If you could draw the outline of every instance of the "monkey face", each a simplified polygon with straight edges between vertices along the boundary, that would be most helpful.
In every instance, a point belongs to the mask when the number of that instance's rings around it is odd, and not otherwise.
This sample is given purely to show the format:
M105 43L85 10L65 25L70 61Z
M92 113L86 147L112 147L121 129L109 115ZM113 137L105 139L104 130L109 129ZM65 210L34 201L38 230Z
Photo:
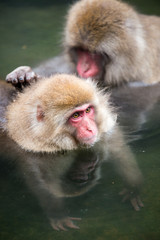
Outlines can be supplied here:
M75 128L75 136L78 141L83 144L92 145L96 142L98 131L97 125L95 121L95 112L94 107L88 104L85 104L75 109L70 118L69 119L69 124L73 127Z

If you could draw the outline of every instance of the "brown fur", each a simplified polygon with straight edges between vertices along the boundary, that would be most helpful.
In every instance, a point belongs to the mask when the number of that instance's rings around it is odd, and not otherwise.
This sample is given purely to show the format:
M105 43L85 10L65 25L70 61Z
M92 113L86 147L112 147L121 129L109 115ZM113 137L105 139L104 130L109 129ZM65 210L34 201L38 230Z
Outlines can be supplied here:
M71 49L77 47L81 47L92 52L106 53L108 56L110 61L105 64L105 74L103 77L106 85L116 85L126 81L142 81L148 84L154 83L160 81L160 61L159 57L160 53L160 18L152 16L147 16L139 14L129 5L120 1L114 0L80 0L71 7L68 13L65 31L64 34L64 44L69 54Z
M7 120L7 124L6 128L8 129L9 136L23 148L30 151L39 152L54 152L56 151L78 149L79 145L74 136L74 130L67 122L75 107L80 106L86 103L89 103L95 107L96 113L96 122L98 127L99 133L97 140L99 140L103 132L109 132L111 131L115 121L115 117L111 109L108 104L108 96L98 90L96 86L93 82L83 80L71 75L60 74L44 80L44 79L34 84L31 88L25 89L24 93L20 93L15 101L11 104L8 107L6 115ZM37 121L37 109L43 109L39 116L40 119L44 117L43 121Z

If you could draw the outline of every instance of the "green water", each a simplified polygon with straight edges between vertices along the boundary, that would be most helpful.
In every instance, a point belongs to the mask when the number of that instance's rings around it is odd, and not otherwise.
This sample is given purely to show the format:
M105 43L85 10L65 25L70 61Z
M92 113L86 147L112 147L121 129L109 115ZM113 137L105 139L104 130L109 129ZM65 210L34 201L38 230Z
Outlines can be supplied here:
M78 230L70 230L66 232L57 232L52 229L44 213L39 205L37 200L28 189L15 164L4 158L0 161L0 187L1 191L0 196L0 240L52 240L74 239L95 240L156 240L160 239L160 185L159 181L160 169L160 142L159 103L150 114L150 118L142 130L142 138L132 143L132 148L138 163L144 175L145 181L141 194L145 207L139 212L134 211L129 203L122 203L121 198L118 194L122 187L122 182L114 173L110 175L107 163L101 166L101 178L96 186L85 194L67 201L70 215L74 217L81 217L82 219L77 225L81 228ZM18 66L23 65L27 65L34 66L45 59L57 55L61 50L61 37L66 10L69 5L72 1L21 1L13 0L4 1L0 0L0 78L4 79L6 74ZM133 3L141 12L160 15L160 4L159 0L142 1L127 1Z

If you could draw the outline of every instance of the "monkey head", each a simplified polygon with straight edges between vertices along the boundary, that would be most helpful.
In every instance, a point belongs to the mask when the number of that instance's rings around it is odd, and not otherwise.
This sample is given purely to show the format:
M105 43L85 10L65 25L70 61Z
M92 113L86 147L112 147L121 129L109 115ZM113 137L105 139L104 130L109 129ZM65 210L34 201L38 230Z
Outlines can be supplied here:
M100 139L103 133L110 133L115 123L115 115L109 105L107 94L97 88L96 84L89 80L85 81L73 75L59 74L47 79L43 79L34 84L30 87L25 89L23 93L20 93L15 101L9 105L6 114L7 123L6 127L8 131L9 136L23 148L29 151L40 152L54 152L64 150L69 150L76 149L82 146L85 147L91 147Z
M64 36L64 45L71 59L75 64L78 75L84 78L93 77L106 85L116 85L124 81L129 81L135 79L135 74L140 78L141 74L137 75L137 69L139 69L140 59L144 49L145 43L143 37L143 30L139 20L138 15L133 9L133 8L126 4L116 0L80 0L71 7L68 13Z

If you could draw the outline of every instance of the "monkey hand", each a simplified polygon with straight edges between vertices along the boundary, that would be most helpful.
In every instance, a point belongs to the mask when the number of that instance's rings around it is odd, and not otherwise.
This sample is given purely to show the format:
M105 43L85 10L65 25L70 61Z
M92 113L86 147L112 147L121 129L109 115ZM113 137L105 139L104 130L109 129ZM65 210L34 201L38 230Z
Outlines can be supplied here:
M75 220L80 221L81 219L82 218L66 217L65 218L57 219L50 218L50 223L53 228L53 229L58 231L60 230L67 231L67 228L78 229L80 228L73 223L74 220L77 221Z
M129 200L135 211L139 211L141 207L145 207L144 206L143 202L142 202L140 197L137 192L138 191L133 192L135 191L131 191L125 188L126 189L124 189L119 193L122 197L123 196L122 202L126 202L124 201Z
M22 90L24 86L25 87L29 85L33 82L38 80L41 77L35 73L29 66L21 66L17 68L11 72L6 76L6 82L10 83L14 86L19 90Z

